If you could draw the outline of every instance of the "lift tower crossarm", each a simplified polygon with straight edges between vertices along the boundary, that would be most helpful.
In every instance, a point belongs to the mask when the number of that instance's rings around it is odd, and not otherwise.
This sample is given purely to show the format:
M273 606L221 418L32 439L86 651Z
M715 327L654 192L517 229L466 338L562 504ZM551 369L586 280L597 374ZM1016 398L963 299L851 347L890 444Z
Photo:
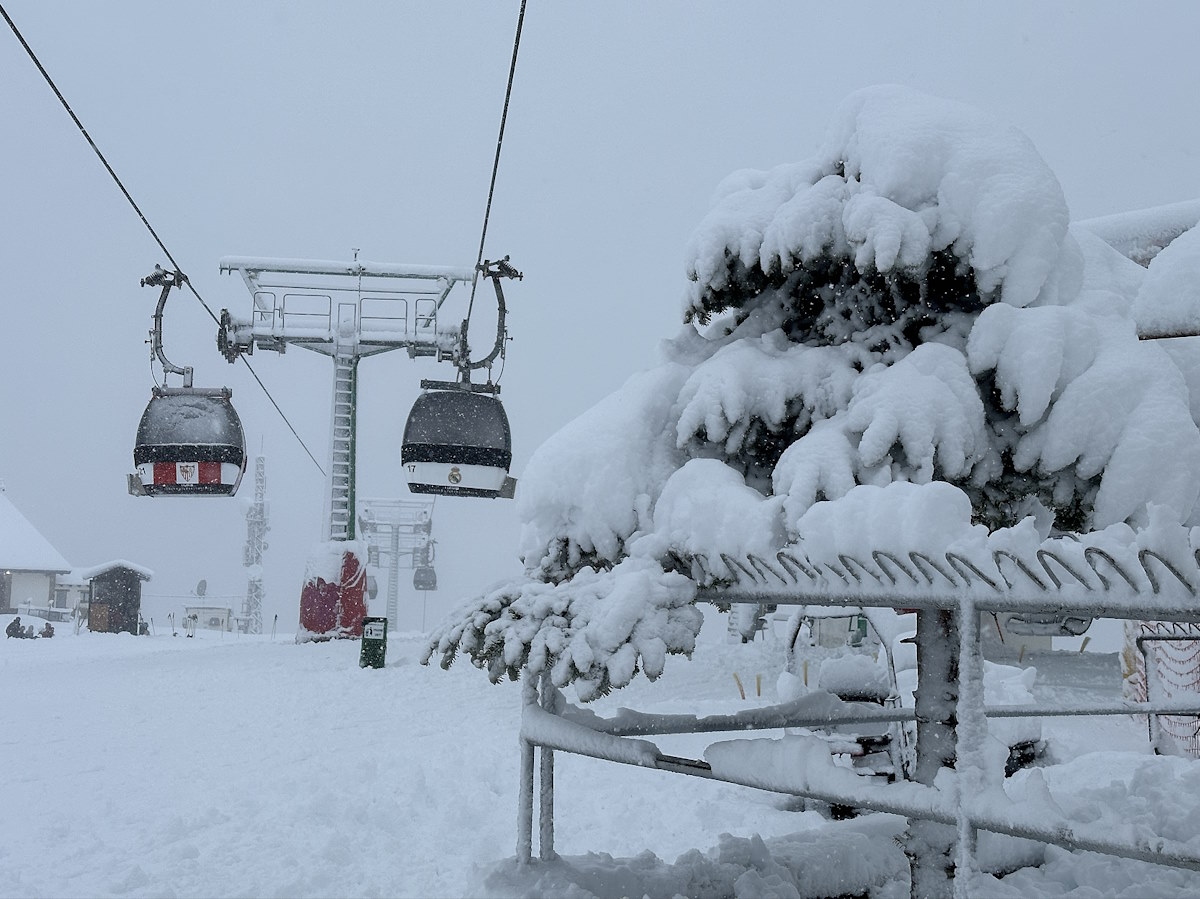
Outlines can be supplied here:
M409 278L431 280L446 280L470 283L474 279L475 269L469 266L437 266L395 263L381 263L359 260L349 262L333 260L311 260L303 259L237 256L225 256L220 261L220 272L225 273L237 271L245 275L256 276L261 273L357 276L363 275L390 278Z
M291 344L331 356L348 352L358 357L404 348L413 357L428 356L460 362L460 328L439 330L438 314L452 289L459 284L472 284L476 275L473 267L368 262L363 260L341 261L239 256L227 256L220 261L221 273L239 273L253 300L248 319L222 310L218 340L219 351L230 361L257 348L283 352Z
M331 421L331 442L326 501L327 538L334 541L355 539L355 511L356 401L359 361L363 357L404 348L411 357L429 357L449 361L461 368L467 352L461 323L450 329L439 329L439 314L449 293L458 284L473 284L477 276L475 267L378 263L357 259L346 261L237 256L220 259L221 273L239 273L253 300L249 318L242 318L222 309L217 340L219 351L231 362L257 348L283 353L290 344L332 357L334 364ZM490 277L512 277L508 264Z

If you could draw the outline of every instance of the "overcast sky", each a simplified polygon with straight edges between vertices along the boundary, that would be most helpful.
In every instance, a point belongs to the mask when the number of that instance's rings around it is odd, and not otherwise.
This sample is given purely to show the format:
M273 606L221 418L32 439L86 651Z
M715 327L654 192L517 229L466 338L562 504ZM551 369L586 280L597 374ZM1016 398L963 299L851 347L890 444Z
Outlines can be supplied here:
M485 255L510 255L526 279L506 285L512 341L502 385L514 432L514 475L545 438L654 359L655 343L678 328L684 246L719 180L736 169L769 167L811 156L838 101L859 87L892 81L972 104L1024 130L1057 174L1076 219L1200 197L1200 118L1195 115L1200 7L1193 3L643 3L578 4L530 0ZM470 266L475 261L519 2L194 3L4 0L5 7L208 305L247 316L250 299L239 279L217 273L222 255L282 256L395 262ZM156 571L149 595L185 594L203 577L212 596L245 594L241 549L250 478L236 500L143 499L125 495L135 429L153 383L146 340L158 291L137 285L164 257L7 29L0 30L0 475L12 500L75 566L125 557ZM267 557L265 619L294 629L305 554L322 535L323 479L242 366L230 366L215 352L215 325L191 295L176 294L166 307L166 351L174 363L194 366L196 386L231 386L252 453L265 453L272 529ZM428 623L458 599L518 570L513 503L439 499L435 516L441 592L429 595ZM452 377L452 369L396 353L364 361L360 371L359 496L404 497L398 455L401 429L422 377ZM258 351L251 362L322 465L328 451L332 365L326 357L294 348L282 356ZM401 625L421 626L421 597L404 590Z

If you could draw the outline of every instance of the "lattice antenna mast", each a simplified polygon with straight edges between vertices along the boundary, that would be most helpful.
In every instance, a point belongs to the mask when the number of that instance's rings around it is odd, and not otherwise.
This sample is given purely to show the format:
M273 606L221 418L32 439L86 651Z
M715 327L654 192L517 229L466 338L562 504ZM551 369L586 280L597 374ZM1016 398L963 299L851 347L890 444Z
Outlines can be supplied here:
M248 571L247 591L242 612L247 634L262 634L262 611L265 594L262 574L264 552L268 547L265 537L269 530L269 512L265 499L265 457L259 454L255 461L255 498L247 513L247 536L244 552L244 564Z

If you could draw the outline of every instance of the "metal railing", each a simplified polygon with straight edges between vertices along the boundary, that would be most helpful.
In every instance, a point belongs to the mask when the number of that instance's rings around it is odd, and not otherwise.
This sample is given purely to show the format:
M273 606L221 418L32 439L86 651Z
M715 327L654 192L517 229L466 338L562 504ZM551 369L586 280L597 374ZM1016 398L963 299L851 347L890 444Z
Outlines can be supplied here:
M887 607L917 611L918 685L915 708L882 708L808 697L792 703L718 716L655 715L626 711L609 720L569 704L544 674L524 674L517 856L522 863L532 860L535 805L537 809L539 858L554 858L554 752L563 752L784 793L836 805L887 812L946 826L940 840L948 866L935 859L912 859L914 889L933 896L952 892L956 868L976 871L975 836L983 830L1079 850L1200 871L1200 853L1187 844L1156 837L1116 840L1109 827L1049 819L1043 808L1034 816L1014 805L1001 811L979 800L985 775L982 762L986 726L957 728L956 722L983 722L986 718L1104 715L1200 715L1200 696L1181 702L1103 702L1065 706L983 706L979 612L1002 611L1037 616L1200 621L1196 584L1200 582L1200 550L1192 553L1184 564L1166 552L1143 547L1124 550L1060 538L1024 555L1005 549L933 554L874 551L867 560L844 552L831 559L811 558L790 546L772 558L720 556L720 568L702 557L692 560L692 577L701 585L696 598L726 607L732 603ZM917 722L915 782L880 785L847 770L850 781L809 780L804 771L770 772L667 755L645 736L828 727L867 722ZM933 778L942 768L957 766L957 790L938 789ZM957 682L946 672L962 672Z

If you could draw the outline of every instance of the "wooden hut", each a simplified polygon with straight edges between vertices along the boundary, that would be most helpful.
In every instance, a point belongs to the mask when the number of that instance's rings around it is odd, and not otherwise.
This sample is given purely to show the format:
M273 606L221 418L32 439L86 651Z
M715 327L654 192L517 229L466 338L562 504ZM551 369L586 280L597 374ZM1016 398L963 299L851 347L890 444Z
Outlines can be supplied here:
M90 593L88 607L88 630L108 633L127 632L137 635L140 631L141 583L151 579L152 571L124 560L116 560L80 572L90 583Z

